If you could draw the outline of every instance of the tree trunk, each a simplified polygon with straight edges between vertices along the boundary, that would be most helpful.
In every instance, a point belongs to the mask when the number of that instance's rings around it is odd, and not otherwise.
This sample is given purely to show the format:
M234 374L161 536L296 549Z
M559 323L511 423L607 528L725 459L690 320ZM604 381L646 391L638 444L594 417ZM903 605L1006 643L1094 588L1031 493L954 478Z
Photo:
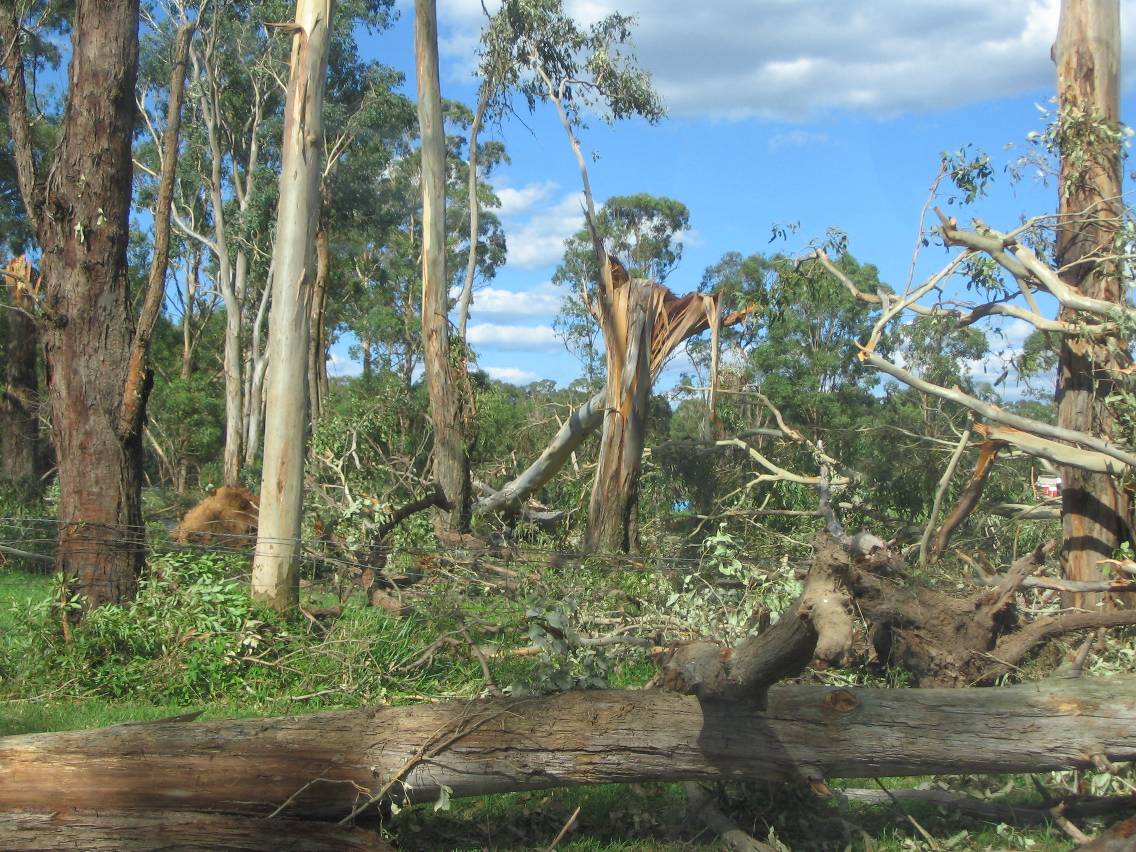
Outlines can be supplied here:
M171 215L179 152L181 112L190 45L195 25L184 22L177 31L169 85L166 126L163 134L160 172L157 196L153 217L153 232L154 248L145 291L130 349L118 427L119 433L124 436L143 432L146 401L153 380L150 353L152 335L166 297L166 286L170 249Z
M45 286L43 333L49 384L49 399L60 483L58 567L90 608L132 597L144 554L141 508L142 430L121 434L118 429L132 328L127 262L132 175L131 143L134 130L139 8L137 0L79 0L75 8L67 103L61 137L44 192L43 210L37 227ZM148 387L140 389L143 407Z
M469 132L468 177L468 185L470 220L469 233L470 245L464 280L460 295L458 307L458 336L464 345L467 338L467 326L470 306L472 302L473 288L477 265L477 252L479 229L478 166L478 138L483 119L488 106L492 87L491 81L487 79L483 82Z
M18 257L9 262L2 273L7 306L3 312L7 331L3 345L5 365L5 385L0 402L0 480L31 498L39 493L43 454L40 441L38 419L39 393L37 368L38 362L38 332L33 314L34 304L33 296L35 272L25 257Z
M184 285L184 314L182 320L182 352L180 374L181 379L188 379L193 371L193 357L195 346L192 323L194 314L194 306L200 285L200 270L202 255L201 246L191 243L187 248L191 256L187 259Z
M271 268L252 327L250 354L250 366L248 378L248 394L244 402L246 406L244 458L247 467L255 464L260 450L261 428L264 412L264 388L269 358L268 352L261 349L261 342L273 280L273 274Z
M474 508L477 513L517 509L555 475L589 434L602 424L607 406L607 389L597 393L588 401L572 412L553 439L537 459L523 472L497 491L478 501Z
M327 378L327 342L325 328L325 316L330 274L330 255L328 227L329 200L325 191L321 202L320 223L316 233L315 245L316 257L316 272L311 305L310 336L308 358L308 376L310 403L310 418L313 425L320 419L326 400Z
M1117 0L1063 0L1056 51L1060 120L1068 125L1070 140L1062 150L1057 260L1064 281L1084 295L1119 303L1124 290L1114 244L1122 221L1120 143L1101 128L1114 132L1119 126L1119 78L1120 44L1119 5ZM1129 535L1129 499L1112 476L1062 466L1062 561L1067 579L1092 580L1103 576L1096 563L1110 556ZM1117 370L1129 361L1122 339L1064 338L1060 354L1057 392L1058 426L1112 438L1115 424L1105 404ZM1102 600L1099 594L1067 593L1067 606L1094 608ZM1060 319L1075 322L1083 318L1064 310Z
M625 347L622 353L609 351L608 359L623 358L620 370L609 369L608 398L615 401L605 414L597 469L590 500L584 547L587 552L630 552L637 549L638 489L641 460L645 442L651 385L651 347L654 313L652 302L653 286L651 282L635 279L622 286L630 287L627 309ZM612 381L620 383L622 387L611 387Z
M242 386L241 341L242 324L239 306L235 297L225 299L225 325L223 349L223 368L225 388L225 442L223 454L223 474L224 484L233 487L240 486L243 423L242 418L243 390ZM226 274L227 264L219 264L218 278Z
M824 778L1035 772L1091 766L1094 754L1116 762L1136 759L1136 678L1114 677L1106 679L1060 679L996 689L858 689L792 685L771 690L765 711L748 702L713 702L662 691L581 691L520 700L499 699L408 707L384 707L285 718L131 724L94 730L14 736L0 739L0 800L9 809L54 810L64 789L70 807L117 810L208 810L265 815L293 797L282 817L345 817L360 800L359 786L375 792L394 779L398 798L408 789L417 803L435 800L444 784L460 797L580 784L739 778L784 781L799 777L803 768Z
M84 849L91 852L145 852L159 848L165 852L214 852L218 850L273 850L277 852L336 852L340 850L392 850L391 846L372 832L359 829L344 829L320 823L281 819L270 820L208 813L176 812L77 811L71 808L52 807L49 812L0 814L0 848L43 851Z
M416 60L422 172L423 212L422 280L423 284L422 329L426 380L428 386L434 437L434 478L442 487L451 508L436 511L435 528L440 535L469 529L471 489L469 467L464 438L465 418L459 367L451 362L448 315L448 289L445 265L445 139L438 72L436 0L416 0Z
M333 0L298 0L285 114L276 239L273 258L272 301L269 329L269 364L263 471L257 542L252 579L252 595L281 611L298 605L299 585L298 567L304 461L304 439L307 423L306 376L315 232L319 215L321 121Z

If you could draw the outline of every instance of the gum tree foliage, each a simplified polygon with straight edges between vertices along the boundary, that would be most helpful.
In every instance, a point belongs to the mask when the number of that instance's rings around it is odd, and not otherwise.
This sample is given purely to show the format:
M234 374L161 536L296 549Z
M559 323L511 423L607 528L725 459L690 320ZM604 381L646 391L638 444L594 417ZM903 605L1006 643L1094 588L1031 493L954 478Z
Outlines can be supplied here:
M342 326L356 336L366 376L384 369L399 374L408 393L414 383L414 371L421 362L419 253L421 242L421 198L417 188L420 156L415 146L418 132L411 101L402 99L390 109L399 122L392 129L382 169L360 169L352 190L372 200L356 206L356 214L335 233L346 251L338 253L345 280L344 296L334 308ZM464 133L470 122L469 109L455 102L446 102L447 154L446 268L450 276L450 292L462 283L469 254L468 225L468 139ZM487 180L496 166L508 160L502 144L494 141L481 145L478 188L480 210L476 273L483 279L491 279L506 257L505 233L493 209L501 205Z
M242 466L254 462L258 443L260 391L265 365L263 347L271 239L275 222L276 188L283 109L283 81L287 75L289 40L286 33L270 23L289 20L294 7L285 0L242 0L204 6L191 56L184 166L181 171L175 221L182 236L205 251L203 274L223 304L226 323L224 366L226 410L225 481L236 482ZM359 31L378 32L388 25L390 0L352 0L338 4L329 67L329 92L344 97L349 112L361 88L388 84L379 65L360 61L355 35ZM176 2L161 6L165 16L155 15L159 30L148 39L142 69L159 68L158 56L177 9ZM153 115L161 97L156 90L145 111ZM154 87L160 84L160 72L144 78ZM341 129L338 112L333 130Z

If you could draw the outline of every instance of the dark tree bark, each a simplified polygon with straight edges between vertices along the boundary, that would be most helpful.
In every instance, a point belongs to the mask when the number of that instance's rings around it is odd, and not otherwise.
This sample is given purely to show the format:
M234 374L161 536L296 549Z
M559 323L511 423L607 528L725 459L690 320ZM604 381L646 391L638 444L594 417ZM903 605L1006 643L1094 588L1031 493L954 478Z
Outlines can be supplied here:
M1115 256L1115 241L1122 219L1120 142L1099 132L1100 126L1119 127L1119 3L1115 0L1063 0L1056 51L1059 108L1069 131L1062 152L1057 260L1064 281L1086 296L1116 302L1122 301L1123 283ZM1062 466L1062 562L1068 580L1093 580L1102 577L1097 562L1110 556L1129 535L1130 500L1112 476ZM1058 426L1113 438L1114 422L1104 403L1118 369L1129 362L1125 343L1117 338L1063 338L1058 370ZM1069 593L1066 605L1091 608L1100 601L1100 594ZM1084 319L1068 309L1060 318L1074 323Z
M43 456L38 423L39 388L37 368L38 362L38 331L33 313L34 303L32 292L35 286L35 272L24 256L13 259L1 273L8 307L3 311L6 334L2 342L5 358L5 384L0 402L0 481L30 497L39 493Z
M330 282L330 252L328 226L330 210L330 200L326 186L321 188L321 206L315 241L316 267L311 306L308 375L310 415L313 426L320 418L323 412L328 392L327 353L328 344L325 323L326 306Z
M12 6L0 14L0 29L6 60L8 106L20 188L41 249L44 281L42 334L46 353L50 409L60 485L58 567L84 597L87 608L131 597L143 556L140 497L141 473L141 430L123 431L120 420L133 333L127 274L128 221L132 179L131 141L134 128L139 12L137 0L77 0L74 13L67 103L50 174L41 181L32 158L20 45L20 20ZM144 410L148 384L137 387L137 405Z
M416 59L423 190L423 218L422 275L423 283L422 332L425 367L434 437L433 452L433 472L452 509L437 511L434 527L439 534L460 533L469 529L472 488L464 434L466 425L465 394L468 389L468 379L458 373L465 370L464 359L451 359L448 313L448 289L445 265L445 141L438 70L437 21L435 0L416 0Z

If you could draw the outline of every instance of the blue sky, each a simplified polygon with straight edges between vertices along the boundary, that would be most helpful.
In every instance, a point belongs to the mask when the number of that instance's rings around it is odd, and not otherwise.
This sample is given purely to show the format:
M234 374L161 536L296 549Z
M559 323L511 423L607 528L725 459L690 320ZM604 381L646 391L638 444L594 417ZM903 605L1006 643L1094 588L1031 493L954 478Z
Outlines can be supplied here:
M642 192L670 196L686 203L692 212L684 259L667 284L678 293L696 288L705 268L727 252L799 251L832 226L848 232L852 254L879 267L884 280L899 288L905 280L918 233L918 219L942 152L970 143L991 155L999 175L990 196L973 211L992 226L1013 227L1022 215L1053 211L1056 191L1030 179L1014 186L1001 169L1024 151L1026 134L1044 125L1036 104L1047 106L1054 91L1054 67L1048 55L1057 29L1058 0L949 0L703 0L696 6L684 0L565 0L576 18L588 22L616 10L637 15L635 51L665 100L670 116L657 126L631 121L609 127L598 121L580 135L585 150L599 156L589 167L597 204L612 195ZM491 132L504 141L513 161L495 176L509 247L509 261L475 299L469 332L481 367L497 378L523 383L543 377L566 383L578 375L578 364L551 332L560 293L549 284L565 238L581 226L578 172L560 126L548 106ZM474 102L474 50L483 17L480 0L439 0L443 96ZM370 56L405 70L413 89L412 2L400 0L401 19L391 30L363 43ZM1131 119L1136 60L1136 7L1122 3L1122 30L1133 35L1124 49L1125 84L1122 117ZM799 232L787 242L769 243L773 225L799 222ZM931 248L919 260L924 274L946 259L941 249ZM342 342L333 354L335 372L355 371ZM1020 342L1021 328L1008 328L1008 347Z

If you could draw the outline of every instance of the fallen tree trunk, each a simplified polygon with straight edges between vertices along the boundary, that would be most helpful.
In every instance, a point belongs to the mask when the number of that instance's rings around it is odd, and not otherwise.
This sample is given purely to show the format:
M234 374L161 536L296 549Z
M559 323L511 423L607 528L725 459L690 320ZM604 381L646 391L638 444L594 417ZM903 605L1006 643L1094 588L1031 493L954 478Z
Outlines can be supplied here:
M361 850L368 852L390 852L394 848L373 832L294 820L273 820L216 814L183 812L151 812L81 811L54 808L48 813L0 813L0 849L42 852L81 849L90 852L146 852L159 848L165 852L214 852L219 849L256 851L270 849L278 852L346 852ZM65 791L60 791L60 798L67 798Z
M445 786L462 796L580 784L658 780L769 779L1032 772L1091 766L1094 754L1115 762L1136 759L1136 677L1116 677L1105 680L1060 679L1007 688L882 690L795 686L771 689L766 711L746 702L700 702L696 697L658 690L572 692L538 698L373 709L271 719L133 724L93 730L16 736L0 739L0 800L6 809L52 810L64 790L70 807L90 809L208 811L290 817L343 818L372 797L432 801Z
M535 493L555 475L588 435L601 425L608 405L606 389L598 392L585 403L571 413L544 451L527 469L499 490L480 499L474 506L474 512L478 514L518 508L528 497Z

